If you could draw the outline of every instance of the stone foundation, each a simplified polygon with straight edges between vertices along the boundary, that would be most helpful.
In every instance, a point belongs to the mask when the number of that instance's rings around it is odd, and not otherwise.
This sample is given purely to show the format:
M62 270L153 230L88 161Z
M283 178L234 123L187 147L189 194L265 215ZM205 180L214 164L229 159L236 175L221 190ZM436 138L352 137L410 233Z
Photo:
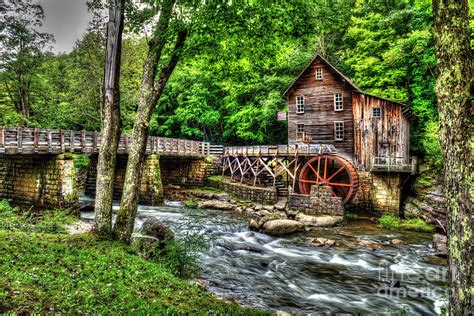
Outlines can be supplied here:
M161 177L163 185L173 185L185 188L201 187L205 186L207 179L209 166L212 165L212 161L207 162L204 158L182 157L161 157L160 161L161 173Z
M163 196L163 190L161 181L160 166L160 160L158 155L146 155L142 170L142 177L140 185L139 198L139 203L147 205L162 205L164 201ZM118 200L121 198L125 177L126 168L128 156L124 155L117 155L114 185L114 199ZM85 190L85 194L94 198L96 191L96 187L97 167L98 155L90 156L90 161Z
M220 189L240 199L252 201L262 204L272 205L277 203L278 200L276 188L264 187L255 187L240 183L236 182L231 182L230 179L224 178L220 181L209 180L209 185Z
M370 200L372 204L374 210L380 212L388 212L392 213L396 215L400 215L401 193L401 187L402 185L401 176L398 172L393 174L372 174L372 181L370 193Z
M333 196L331 187L315 185L312 186L310 195L294 194L289 194L288 205L289 210L294 211L302 212L308 215L321 215L344 216L344 209L342 205L342 198Z
M75 174L72 156L68 154L62 154L58 155L8 155L0 156L0 199L8 199L15 204L29 206L33 206L37 208L76 208L78 205L78 200L75 188Z

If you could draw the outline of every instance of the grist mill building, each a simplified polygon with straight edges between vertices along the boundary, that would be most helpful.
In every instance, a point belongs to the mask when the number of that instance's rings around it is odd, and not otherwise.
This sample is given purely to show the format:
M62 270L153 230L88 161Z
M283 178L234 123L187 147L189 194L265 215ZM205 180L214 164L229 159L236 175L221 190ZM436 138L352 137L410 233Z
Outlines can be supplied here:
M320 55L316 55L294 80L283 94L288 104L288 145L239 147L225 148L224 172L230 173L232 179L239 179L241 183L247 182L257 187L273 183L277 195L288 195L290 208L311 212L310 197L315 186L331 187L333 196L340 198L346 209L367 210L399 214L403 198L402 193L411 175L416 172L416 159L410 156L409 135L412 113L404 104L369 94L364 92Z

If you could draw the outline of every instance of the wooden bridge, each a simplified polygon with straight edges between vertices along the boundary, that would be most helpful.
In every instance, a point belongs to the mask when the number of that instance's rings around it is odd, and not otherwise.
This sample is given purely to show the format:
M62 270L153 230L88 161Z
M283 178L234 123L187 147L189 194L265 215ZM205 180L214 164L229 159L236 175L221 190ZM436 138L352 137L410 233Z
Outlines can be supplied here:
M66 152L91 154L98 153L100 146L101 138L101 134L97 132L78 131L54 129L24 128L19 127L15 128L8 128L0 127L0 154L58 154ZM150 136L148 140L146 151L147 154L157 154L167 156L205 156L211 154L215 154L220 149L222 154L222 146L212 146L207 142L203 142L180 139L158 137ZM128 153L130 141L130 135L122 135L120 139L118 150L119 155Z

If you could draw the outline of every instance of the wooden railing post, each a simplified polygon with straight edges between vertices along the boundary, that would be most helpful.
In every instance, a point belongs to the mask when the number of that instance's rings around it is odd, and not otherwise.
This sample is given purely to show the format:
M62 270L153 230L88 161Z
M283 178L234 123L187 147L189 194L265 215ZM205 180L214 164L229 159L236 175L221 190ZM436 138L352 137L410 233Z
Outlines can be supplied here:
M39 130L40 129L36 128L34 130L34 152L36 153L38 152L39 142Z
M74 145L75 147L74 131L71 130L70 133L70 143L71 151L73 154L75 149Z
M5 148L4 150L5 144L5 137L4 128L2 127L0 127L0 147L0 152L5 152ZM3 150L1 150L2 149L3 147Z
M18 144L17 146L18 152L22 153L22 129L20 126L17 130L17 144Z
M83 129L83 131L81 131L81 150L84 154L86 151L86 133Z
M64 132L61 128L60 133L60 142L61 152L65 152L64 137Z
M94 154L97 150L97 132L94 131L93 134L92 150L92 151Z

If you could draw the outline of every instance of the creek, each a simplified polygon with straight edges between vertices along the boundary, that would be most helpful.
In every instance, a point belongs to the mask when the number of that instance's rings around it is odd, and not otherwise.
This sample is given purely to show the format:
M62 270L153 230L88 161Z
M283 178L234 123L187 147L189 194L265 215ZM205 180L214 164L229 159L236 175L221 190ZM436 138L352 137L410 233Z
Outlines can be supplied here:
M198 211L184 207L180 202L169 202L163 207L140 206L136 222L137 229L147 217L154 217L177 230L188 220L205 232L216 236L209 249L202 251L200 258L202 270L201 278L206 281L207 289L219 296L246 304L276 311L281 310L299 315L329 313L376 314L386 313L429 314L439 314L447 299L446 288L447 268L439 258L429 256L433 252L430 234L384 230L368 220L353 220L340 227L312 230L285 237L274 237L248 230L248 219L230 212L207 210ZM336 247L317 247L311 244L311 238L328 237L336 241ZM396 238L404 241L403 245L391 245L389 241ZM94 214L84 212L81 217L90 219ZM178 236L185 232L175 231Z

